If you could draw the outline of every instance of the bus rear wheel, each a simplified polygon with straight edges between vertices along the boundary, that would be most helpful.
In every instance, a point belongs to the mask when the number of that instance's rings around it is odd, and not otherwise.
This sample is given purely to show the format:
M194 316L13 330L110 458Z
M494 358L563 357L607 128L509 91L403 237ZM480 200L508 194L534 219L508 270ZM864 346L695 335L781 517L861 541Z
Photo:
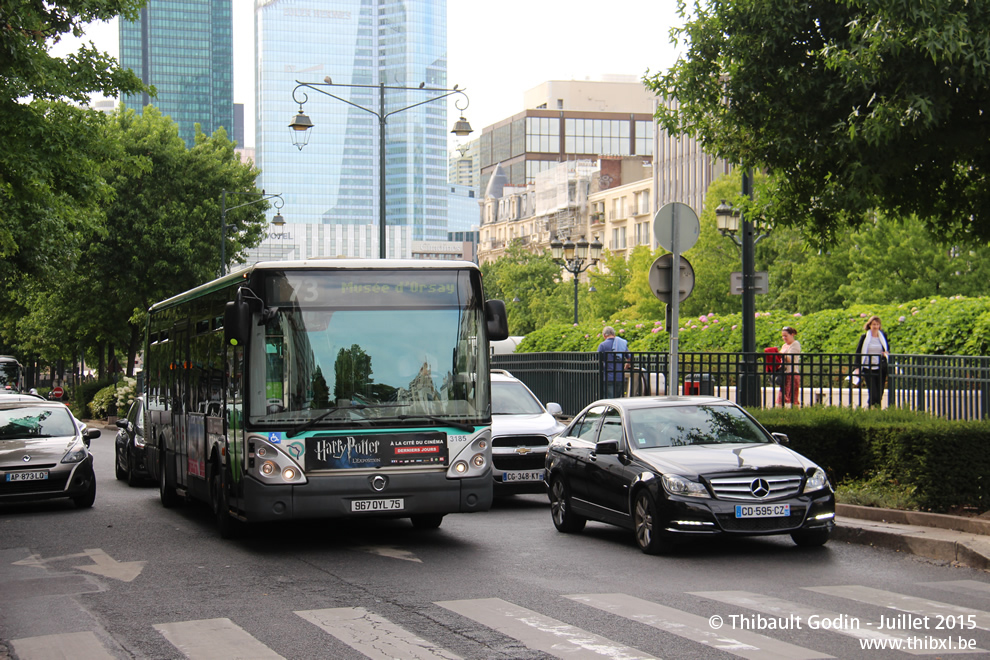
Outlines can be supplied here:
M423 514L411 516L411 521L414 528L420 530L432 530L440 527L444 516L443 514Z

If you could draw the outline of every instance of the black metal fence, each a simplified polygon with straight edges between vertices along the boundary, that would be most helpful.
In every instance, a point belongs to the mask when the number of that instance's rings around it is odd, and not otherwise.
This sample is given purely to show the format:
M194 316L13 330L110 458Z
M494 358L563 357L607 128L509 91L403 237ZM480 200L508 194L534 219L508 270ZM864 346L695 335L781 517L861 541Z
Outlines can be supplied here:
M913 355L899 354L889 356L888 376L881 406L925 411L945 419L988 419L990 413L990 357ZM678 353L678 384L669 393L717 395L743 404L752 400L757 407L767 408L784 405L773 353L699 353ZM527 384L542 401L560 403L566 415L574 415L589 403L604 396L604 377L606 354L565 352L561 353L524 353L492 356L493 367L505 369ZM794 374L799 380L794 385L794 406L824 405L829 406L865 407L869 404L866 384L858 375L859 360L856 354L806 354L801 355ZM634 352L624 372L624 389L627 396L667 394L668 353ZM755 390L744 402L742 380Z

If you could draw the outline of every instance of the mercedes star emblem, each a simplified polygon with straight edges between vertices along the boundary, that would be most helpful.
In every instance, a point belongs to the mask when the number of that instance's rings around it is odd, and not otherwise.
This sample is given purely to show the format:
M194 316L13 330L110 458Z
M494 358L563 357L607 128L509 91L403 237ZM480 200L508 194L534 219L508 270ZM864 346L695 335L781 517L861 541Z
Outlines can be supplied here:
M769 483L763 477L753 480L750 486L752 494L757 498L764 498L769 494L770 488Z

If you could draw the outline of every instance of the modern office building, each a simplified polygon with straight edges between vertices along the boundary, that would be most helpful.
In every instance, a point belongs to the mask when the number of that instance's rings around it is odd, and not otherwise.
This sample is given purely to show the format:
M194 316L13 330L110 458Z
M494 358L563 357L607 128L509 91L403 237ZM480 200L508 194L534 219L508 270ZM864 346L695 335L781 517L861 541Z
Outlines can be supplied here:
M485 190L496 166L500 165L511 186L535 183L537 174L549 170L562 161L596 159L600 156L641 156L644 161L652 162L654 135L653 105L656 97L633 76L613 76L607 81L547 81L525 93L523 111L483 129L480 141L481 190Z
M312 234L312 254L300 239L298 256L379 256L379 104L383 97L387 115L385 167L387 234L387 257L411 257L413 241L444 241L447 236L447 101L420 103L438 95L428 89L446 88L446 0L339 0L330 6L323 0L257 0L255 11L256 67L256 165L262 170L258 186L285 198L282 213L296 225L320 225ZM304 149L294 146L288 125L301 108L315 125ZM335 85L321 87L339 99L308 88L293 96L297 82L323 83L329 79Z
M124 105L139 112L148 104L153 104L177 123L180 135L189 147L193 146L196 122L208 136L222 126L232 138L234 129L233 88L233 48L231 0L149 0L135 21L119 20L121 66L132 69L144 82L156 87L158 97L152 98L146 94L123 97Z
M457 146L456 152L449 157L449 183L454 184L468 186L476 191L476 196L480 197L480 139L474 139Z

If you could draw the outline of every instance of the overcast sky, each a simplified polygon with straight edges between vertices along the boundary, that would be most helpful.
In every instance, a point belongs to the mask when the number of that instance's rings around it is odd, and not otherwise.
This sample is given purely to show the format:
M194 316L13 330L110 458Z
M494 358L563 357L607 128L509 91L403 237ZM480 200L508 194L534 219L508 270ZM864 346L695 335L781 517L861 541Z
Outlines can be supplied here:
M523 110L523 93L547 80L597 79L606 74L621 74L639 77L647 71L662 71L675 62L676 52L669 38L670 27L681 24L674 0L569 0L563 3L546 0L500 0L494 3L475 0L448 0L448 86L459 85L471 99L465 114L478 136L482 128ZM245 105L245 146L254 147L253 0L233 0L234 43L234 102ZM90 25L85 38L112 55L119 56L117 25L115 21ZM54 50L59 53L73 47L73 40L67 39ZM449 119L451 126L457 117L451 104Z

